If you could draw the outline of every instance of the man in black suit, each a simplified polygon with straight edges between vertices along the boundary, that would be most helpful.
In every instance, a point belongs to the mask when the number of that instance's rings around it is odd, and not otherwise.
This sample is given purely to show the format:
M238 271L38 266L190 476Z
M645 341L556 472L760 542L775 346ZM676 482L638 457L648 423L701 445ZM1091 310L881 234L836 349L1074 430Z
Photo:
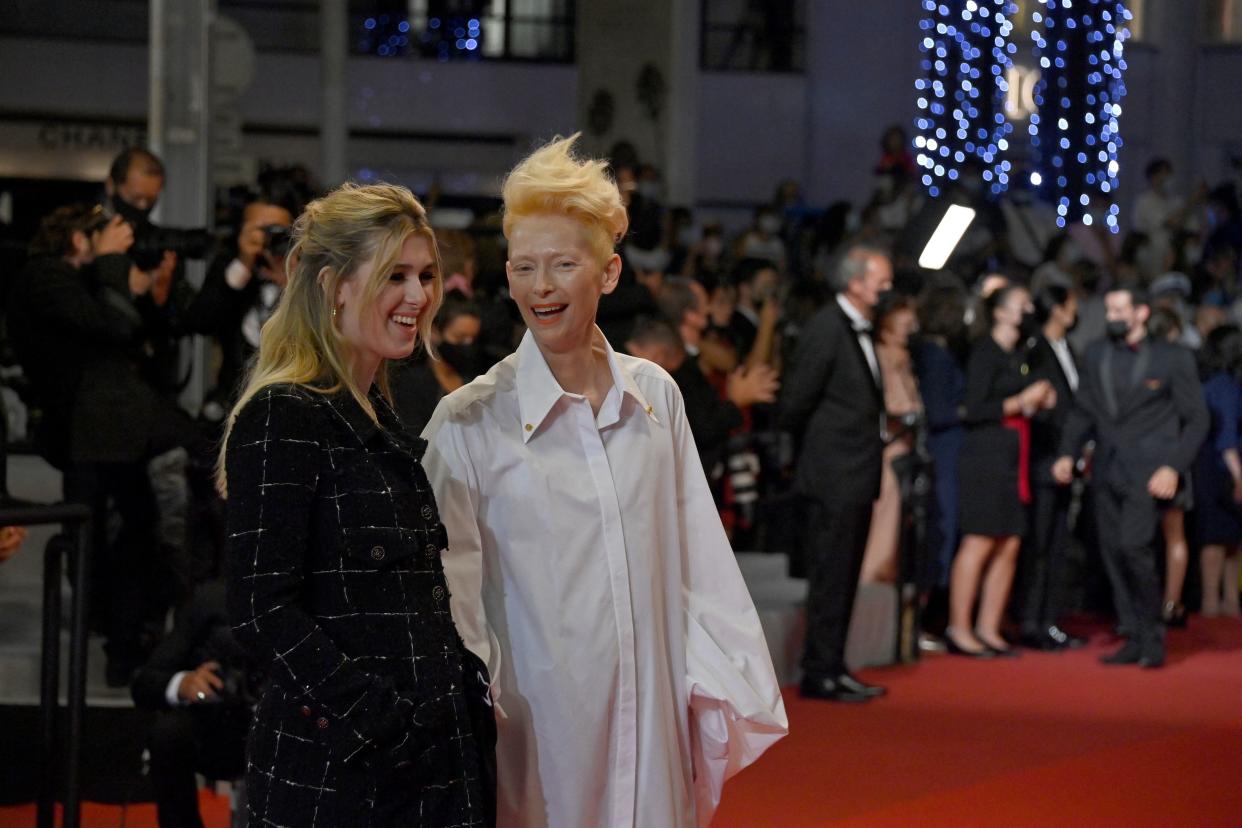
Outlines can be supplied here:
M1149 669L1162 666L1165 658L1164 627L1161 616L1161 591L1152 540L1164 508L1178 491L1179 478L1187 473L1207 432L1209 418L1191 352L1174 344L1148 339L1145 326L1150 312L1144 295L1136 288L1118 287L1105 295L1108 339L1091 344L1085 356L1075 407L1065 425L1059 459L1053 464L1053 477L1063 485L1071 482L1075 456L1090 433L1098 439L1093 470L1102 553L1126 644L1101 660L1108 664L1138 664Z
M874 500L878 497L882 464L882 419L884 412L882 381L872 339L871 318L880 293L892 287L892 266L886 254L867 245L851 245L844 251L830 278L837 297L811 319L801 334L794 364L788 375L781 414L782 426L802 440L795 484L809 504L809 588L802 693L805 697L861 703L884 693L883 688L866 685L848 672L843 656Z
M149 742L151 776L156 796L158 821L161 828L203 828L198 806L196 772L215 779L235 779L245 772L245 742L262 677L253 662L232 635L227 616L224 582L211 580L200 585L180 613L171 633L156 647L147 663L137 670L130 689L138 707L157 712Z
M1021 621L1021 640L1024 646L1042 650L1057 650L1081 646L1083 641L1066 633L1057 624L1063 610L1065 565L1068 546L1068 514L1071 497L1070 489L1058 484L1052 475L1052 465L1059 456L1062 433L1079 385L1078 362L1065 336L1075 324L1078 298L1070 287L1052 283L1037 292L1034 298L1037 319L1042 326L1030 349L1029 363L1035 375L1051 383L1056 395L1056 406L1035 414L1031 424L1032 533L1025 540L1022 556Z

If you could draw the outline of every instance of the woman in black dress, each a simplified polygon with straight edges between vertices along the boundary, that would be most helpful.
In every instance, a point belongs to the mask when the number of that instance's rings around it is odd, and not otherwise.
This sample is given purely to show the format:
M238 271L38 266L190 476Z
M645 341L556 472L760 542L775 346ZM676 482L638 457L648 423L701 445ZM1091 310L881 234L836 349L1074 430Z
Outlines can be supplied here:
M967 364L964 420L967 430L959 460L961 542L952 567L950 590L950 623L945 632L950 651L979 658L1012 652L999 631L1013 581L1029 497L1029 418L1038 410L1055 406L1055 393L1047 379L1033 381L1026 360L1026 341L1038 330L1029 291L1015 284L995 289L984 306L991 323L990 332L975 343ZM977 624L971 624L976 598L980 598Z
M435 243L420 203L402 186L346 186L310 204L295 225L294 266L279 305L263 330L257 361L232 416L222 454L221 487L228 486L228 611L238 641L268 666L270 679L261 692L248 740L246 781L250 822L255 825L392 826L431 828L492 825L494 812L493 757L494 730L485 665L464 648L453 623L441 560L447 537L421 461L426 442L406 435L392 409L385 373L387 361L406 358L426 333L440 300L441 286Z

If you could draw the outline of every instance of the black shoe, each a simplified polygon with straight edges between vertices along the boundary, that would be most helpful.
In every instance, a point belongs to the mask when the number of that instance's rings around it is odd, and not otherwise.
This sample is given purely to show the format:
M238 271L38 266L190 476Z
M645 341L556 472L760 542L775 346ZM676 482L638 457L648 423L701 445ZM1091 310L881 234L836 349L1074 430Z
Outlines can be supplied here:
M1100 657L1099 662L1106 665L1123 665L1136 664L1140 662L1142 655L1141 648L1135 643L1131 641L1127 641L1120 649L1111 654Z
M1087 644L1086 639L1069 634L1054 624L1047 629L1047 637L1056 643L1055 649L1079 649Z
M872 698L880 697L886 694L886 688L879 686L866 684L848 672L844 672L835 678L838 685L855 693Z
M835 676L813 677L807 676L801 680L800 691L802 698L825 700L850 703L863 703L871 700L875 695L852 689L841 680L848 675L846 674Z
M978 659L991 659L996 657L996 652L990 648L986 647L978 651L968 650L959 646L952 636L946 633L944 640L949 654Z
M990 644L976 629L975 636L985 647L993 652L997 658L1015 658L1020 656L1019 650L1011 646L1007 643L1000 647ZM1003 635L1000 640L1005 641Z
M1163 667L1165 663L1165 652L1162 650L1145 653L1140 657L1137 663L1140 668L1147 669L1158 669Z
M1018 640L1018 644L1027 649L1046 652L1058 650L1061 648L1058 642L1048 633L1028 633L1021 634Z

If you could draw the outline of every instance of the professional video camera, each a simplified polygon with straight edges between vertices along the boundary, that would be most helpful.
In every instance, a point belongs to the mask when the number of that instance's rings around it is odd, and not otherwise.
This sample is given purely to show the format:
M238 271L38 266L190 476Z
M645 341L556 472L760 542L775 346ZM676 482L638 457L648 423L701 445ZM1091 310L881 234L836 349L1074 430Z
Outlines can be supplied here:
M161 227L151 222L147 212L134 208L115 195L104 201L102 206L105 220L109 220L117 214L133 228L134 242L128 252L129 256L140 269L149 270L159 265L165 251L171 251L181 259L208 259L212 254L217 242L216 236L207 228L175 228Z

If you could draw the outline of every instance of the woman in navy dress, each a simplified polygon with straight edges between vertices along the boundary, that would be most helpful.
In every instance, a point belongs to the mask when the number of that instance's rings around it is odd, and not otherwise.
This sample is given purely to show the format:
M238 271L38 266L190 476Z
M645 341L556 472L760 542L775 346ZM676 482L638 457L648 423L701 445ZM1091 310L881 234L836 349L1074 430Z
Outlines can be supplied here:
M1238 579L1242 536L1242 463L1239 458L1239 418L1242 414L1242 385L1238 379L1242 368L1242 331L1231 325L1215 328L1204 343L1201 361L1204 393L1211 416L1211 428L1197 459L1194 471L1196 498L1195 518L1201 550L1201 569L1203 590L1202 615L1239 615Z

